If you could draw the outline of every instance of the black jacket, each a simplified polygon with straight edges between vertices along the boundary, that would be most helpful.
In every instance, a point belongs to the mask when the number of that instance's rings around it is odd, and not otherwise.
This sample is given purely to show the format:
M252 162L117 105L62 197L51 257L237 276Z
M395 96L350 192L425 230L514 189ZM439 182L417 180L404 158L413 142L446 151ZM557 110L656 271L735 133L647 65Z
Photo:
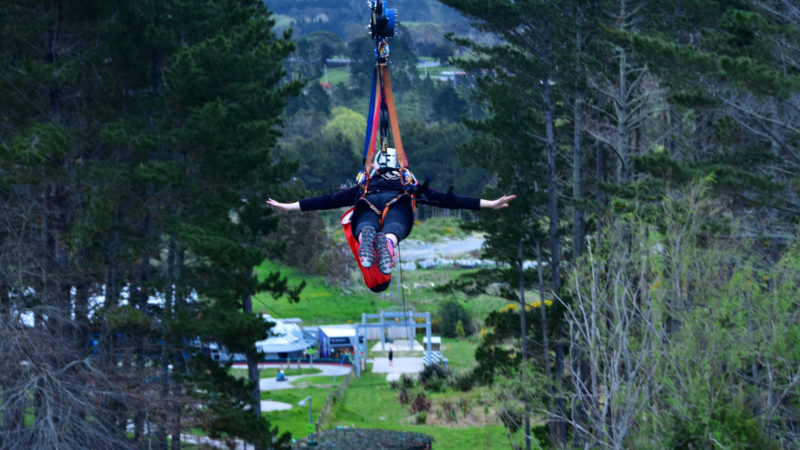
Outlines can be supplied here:
M299 201L301 211L332 209L354 205L361 196L362 190L359 185L333 193L304 199ZM480 210L480 198L457 195L450 192L444 193L428 188L425 191L416 195L416 203L449 209L461 209ZM404 189L401 180L386 180L378 174L369 179L369 188L368 195L378 193L390 192L403 193Z

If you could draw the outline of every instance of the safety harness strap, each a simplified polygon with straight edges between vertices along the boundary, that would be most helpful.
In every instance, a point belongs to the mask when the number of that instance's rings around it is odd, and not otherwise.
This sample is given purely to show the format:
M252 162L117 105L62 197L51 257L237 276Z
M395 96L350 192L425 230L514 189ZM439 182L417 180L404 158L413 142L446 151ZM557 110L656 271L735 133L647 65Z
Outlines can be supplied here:
M407 190L413 183L413 175L408 177L408 162L402 144L401 138L388 67L385 63L377 64L373 73L373 84L370 98L369 115L367 123L367 131L365 137L365 144L362 163L362 171L359 177L359 183L362 187L361 199L366 202L370 209L379 216L381 227L391 205L396 202L405 195L410 195L412 207L416 211L416 197ZM369 170L374 156L381 106L385 102L389 116L394 147L397 153L397 160L401 167L401 180L407 191L400 194L387 203L381 211L365 198L369 189Z
M385 85L384 90L384 97L389 115L389 119L391 127L394 148L396 149L398 161L403 169L408 167L408 163L402 144L393 95L390 77L387 65L385 64L381 64L382 77Z
M371 163L374 150L378 127L380 121L379 117L380 109L380 85L378 81L379 74L377 66L373 73L373 77L369 108L362 161L362 173L368 174L368 168Z

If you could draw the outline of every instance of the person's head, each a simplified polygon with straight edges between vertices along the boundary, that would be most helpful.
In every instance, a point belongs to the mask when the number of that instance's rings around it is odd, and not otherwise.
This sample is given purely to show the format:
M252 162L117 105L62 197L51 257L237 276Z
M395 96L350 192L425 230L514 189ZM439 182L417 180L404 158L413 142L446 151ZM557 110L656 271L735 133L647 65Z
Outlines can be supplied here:
M395 148L386 148L385 151L377 151L374 160L374 165L377 170L382 173L401 169L400 165L397 159L397 153Z

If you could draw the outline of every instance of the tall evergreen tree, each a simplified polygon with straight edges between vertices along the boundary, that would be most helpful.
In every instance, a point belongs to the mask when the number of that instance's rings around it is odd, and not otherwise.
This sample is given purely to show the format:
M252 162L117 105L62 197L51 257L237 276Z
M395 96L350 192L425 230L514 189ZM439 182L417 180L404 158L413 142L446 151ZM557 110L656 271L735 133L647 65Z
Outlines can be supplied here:
M12 343L29 334L31 345L60 344L60 351L32 359L10 358L2 371L4 429L13 437L10 447L91 446L102 435L110 446L123 447L146 441L162 449L172 433L174 448L180 445L181 421L192 422L215 435L242 438L264 447L286 444L258 413L259 398L251 396L253 384L231 379L191 343L198 337L256 358L253 342L266 336L268 326L247 307L246 298L258 290L293 294L277 274L257 281L251 269L265 257L266 237L277 222L261 204L266 192L288 176L291 167L273 155L279 119L288 97L298 91L298 83L285 82L281 62L293 48L291 41L273 35L270 14L260 2L197 3L178 1L112 5L81 2L14 2L0 7L4 25L2 59L3 120L0 129L3 210L11 218L4 227L2 273L3 320L16 335L5 342ZM209 414L198 415L186 398L201 392ZM20 360L37 374L35 386L16 376ZM32 426L21 421L29 393L34 392ZM33 313L34 328L14 327L28 311ZM22 347L11 345L8 355L21 352ZM133 425L133 442L127 436L129 423ZM48 378L65 382L48 384Z

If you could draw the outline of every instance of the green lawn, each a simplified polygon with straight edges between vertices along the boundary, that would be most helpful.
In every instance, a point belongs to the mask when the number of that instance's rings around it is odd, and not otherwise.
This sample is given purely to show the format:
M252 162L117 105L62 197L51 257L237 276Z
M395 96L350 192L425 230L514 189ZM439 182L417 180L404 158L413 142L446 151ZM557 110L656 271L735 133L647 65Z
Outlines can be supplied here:
M460 220L454 217L434 217L424 221L416 221L413 230L413 234L409 237L412 239L427 242L437 242L449 239L466 237L468 234L459 227Z
M280 432L289 431L295 439L299 439L307 436L306 425L308 421L308 406L298 406L298 402L310 395L312 396L312 418L315 423L318 419L320 412L324 406L329 393L337 389L338 384L327 388L318 388L290 389L261 392L261 399L282 402L292 405L292 409L280 411L267 412L262 415L274 426L278 426ZM344 377L338 377L337 383L342 381Z
M448 359L448 366L453 372L469 370L475 366L475 351L477 344L471 340L465 339L463 340L451 338L442 338L442 344L441 346L443 355Z
M349 81L349 70L347 66L342 66L344 67L327 68L328 77L328 81L331 85L342 84L348 85ZM324 74L319 80L320 83L325 82L325 78Z
M302 292L298 303L291 303L285 299L274 300L270 295L262 293L254 296L254 309L258 312L265 312L280 318L302 318L304 326L354 322L360 322L362 313L375 313L382 309L389 309L393 304L391 299L373 294L365 287L359 285L350 291L346 291L340 288L327 286L323 277L303 275L294 270L266 261L256 268L256 274L262 276L267 273L277 270L283 275L288 277L290 285L296 285L305 280L307 284Z
M509 445L506 429L496 419L488 423L478 423L471 426L457 423L416 425L407 408L397 400L397 393L385 380L385 374L362 373L362 378L353 380L343 398L334 406L330 420L326 423L325 428L333 428L340 426L387 429L425 433L434 437L434 447L438 449L463 449L467 448L508 449ZM436 410L441 399L453 399L460 396L467 396L473 399L473 404L478 405L479 400L484 394L480 389L465 394L450 392L430 396Z
M302 319L304 326L340 323L360 323L362 313L375 314L382 310L402 311L403 309L421 312L429 311L435 316L442 301L447 298L455 298L462 302L469 314L478 322L490 312L505 306L508 302L500 298L488 295L469 297L460 292L440 293L434 290L434 286L441 286L472 269L439 268L426 270L404 271L395 271L393 276L405 286L399 298L393 287L381 294L374 294L361 284L360 274L356 272L351 274L354 286L346 289L327 285L323 277L304 275L292 269L266 261L256 268L256 273L261 276L272 271L278 270L289 279L290 285L296 285L305 280L307 284L302 292L298 303L291 303L285 299L274 300L269 294L261 293L254 296L254 309L258 312L266 312L276 317L289 318L294 317ZM536 293L530 292L532 302Z

